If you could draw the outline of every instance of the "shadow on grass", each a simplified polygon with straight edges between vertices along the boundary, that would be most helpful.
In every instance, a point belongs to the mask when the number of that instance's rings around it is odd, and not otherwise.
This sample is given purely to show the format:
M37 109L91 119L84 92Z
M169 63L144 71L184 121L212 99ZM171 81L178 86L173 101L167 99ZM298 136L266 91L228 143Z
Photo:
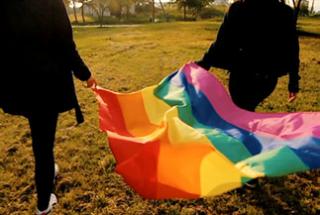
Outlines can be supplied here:
M320 33L317 33L305 31L304 30L298 29L298 35L300 36L314 38L320 39Z
M314 179L319 175L319 171L314 171L309 174L305 173L300 173L295 177L283 177L279 178L259 179L259 182L255 188L249 189L244 187L236 190L236 191L240 198L245 198L247 202L250 202L258 208L262 208L263 214L297 214L302 215L319 214L318 209L314 210L311 208L304 204L304 200L310 201L314 201L319 198L319 193L314 193L310 195L306 196L307 191L310 187L314 186L316 187L318 182ZM292 186L293 181L297 182L299 186ZM310 177L310 175L314 175L316 177Z

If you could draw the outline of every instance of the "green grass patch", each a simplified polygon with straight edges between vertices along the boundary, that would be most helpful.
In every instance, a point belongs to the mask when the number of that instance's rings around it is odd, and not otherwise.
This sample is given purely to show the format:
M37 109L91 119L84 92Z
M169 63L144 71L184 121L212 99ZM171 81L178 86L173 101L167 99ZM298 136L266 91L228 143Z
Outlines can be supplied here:
M93 93L83 87L82 83L76 81L79 99L87 121L79 127L74 127L75 119L72 111L61 115L58 128L55 151L57 160L61 169L61 174L57 182L56 192L59 198L59 203L56 208L54 214L319 214L320 208L320 171L315 171L290 175L286 177L270 179L259 179L259 185L255 190L243 189L234 191L212 198L199 199L193 201L179 200L153 201L143 199L130 189L114 171L115 161L106 142L106 135L100 132L98 128L97 104ZM210 21L165 23L126 28L75 28L74 33L79 52L92 71L101 86L120 92L131 92L157 83L166 76L187 62L200 59L215 37L220 24L218 20ZM32 155L30 135L26 119L19 117L13 117L0 112L0 214L31 214L35 207L35 195L33 175L34 164ZM301 37L301 92L297 101L292 104L287 104L287 77L281 78L275 92L264 102L259 106L258 111L265 112L308 111L320 111L320 75L320 39ZM320 19L302 19L300 25L304 28L311 28L316 32L320 33ZM221 70L213 69L223 83L227 84L227 74Z

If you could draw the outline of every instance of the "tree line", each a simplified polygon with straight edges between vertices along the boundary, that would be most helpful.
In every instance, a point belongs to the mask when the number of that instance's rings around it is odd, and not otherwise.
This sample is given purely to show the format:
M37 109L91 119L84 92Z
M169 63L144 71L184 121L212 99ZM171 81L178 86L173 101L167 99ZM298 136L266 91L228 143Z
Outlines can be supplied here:
M161 0L64 0L66 5L68 5L72 7L74 15L75 23L79 23L79 19L77 15L77 10L80 9L81 11L82 22L85 23L84 7L87 7L93 10L98 19L99 23L103 23L106 12L110 12L114 16L119 18L119 19L128 17L130 13L130 6L135 5L139 9L143 11L149 11L151 20L150 21L154 22L156 15L156 10L161 10L164 15L168 15L165 9L164 2ZM173 4L177 5L179 9L183 10L183 18L187 20L187 13L191 14L192 16L196 18L202 10L204 8L213 3L216 0L170 0L169 2L165 1L166 4Z
M104 22L104 18L107 12L116 17L120 20L124 18L128 19L130 14L130 8L134 5L138 13L139 12L148 13L151 22L154 22L156 18L156 11L160 10L165 17L168 17L168 13L166 12L166 8L162 0L64 0L66 4L72 7L74 15L75 23L78 23L77 10L81 10L82 23L86 23L84 12L84 8L87 7L93 10L101 26ZM208 7L212 7L216 0L170 0L169 2L165 1L166 4L172 5L176 5L179 10L182 11L184 20L188 20L187 19L188 14L191 14L192 18L196 19L203 10L203 9ZM308 15L314 12L314 4L315 0L279 0L294 7L295 15L295 19L297 20L299 14ZM233 1L228 0L224 0L225 4L229 4Z
M137 6L140 8L147 8L148 11L156 6L154 0L64 0L65 4L73 9L75 23L79 23L79 19L77 15L77 10L80 9L81 11L82 22L84 23L86 22L85 18L84 9L86 7L91 9L94 13L98 19L98 22L102 25L104 21L104 17L106 16L106 12L112 14L112 16L116 17L120 20L123 18L127 18L130 14L130 9L132 5ZM155 17L154 13L152 17Z

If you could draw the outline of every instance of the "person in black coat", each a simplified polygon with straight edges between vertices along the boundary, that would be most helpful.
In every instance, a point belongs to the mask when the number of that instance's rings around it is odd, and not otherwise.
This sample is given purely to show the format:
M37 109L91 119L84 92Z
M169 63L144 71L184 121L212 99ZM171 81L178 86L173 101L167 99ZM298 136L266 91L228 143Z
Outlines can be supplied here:
M84 121L77 101L73 79L73 74L79 79L87 82L87 86L91 87L96 84L89 70L82 60L77 51L73 38L72 30L64 4L62 0L41 1L37 0L10 0L1 3L1 33L2 37L1 44L1 63L0 106L6 113L28 117L31 130L33 150L35 158L35 175L38 198L38 213L44 214L50 210L55 199L54 193L52 195L54 176L54 159L53 150L58 114L72 109L76 110L78 123Z
M235 104L241 108L250 111L254 111L258 105L273 92L277 84L278 78L289 73L289 101L294 101L299 90L299 44L293 10L288 6L276 0L242 0L232 4L229 9L219 30L216 40L201 60L195 63L208 70L211 66L226 69L230 72L229 83L229 91Z

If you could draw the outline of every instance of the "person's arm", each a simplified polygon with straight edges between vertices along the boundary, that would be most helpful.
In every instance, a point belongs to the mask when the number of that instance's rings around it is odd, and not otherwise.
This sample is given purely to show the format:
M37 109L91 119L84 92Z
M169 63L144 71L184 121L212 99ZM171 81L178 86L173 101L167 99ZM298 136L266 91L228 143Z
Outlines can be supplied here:
M230 19L229 17L233 12L234 5L232 5L229 10L225 16L222 24L219 29L216 40L212 44L201 60L196 62L198 65L208 70L211 67L215 67L228 69L229 65L228 60L230 56L228 58L228 51L232 41L230 41L230 35L231 37L230 30Z
M293 11L289 14L291 14L289 22L290 24L288 40L289 44L290 47L288 51L289 57L290 66L289 71L289 82L288 86L289 96L289 102L291 102L295 100L298 92L299 92L299 79L300 81L299 70L300 63L299 54L299 40L297 30L296 23L293 16Z
M299 42L296 28L294 25L294 30L292 31L293 33L290 39L291 44L292 48L290 52L289 51L291 62L292 62L291 67L289 73L289 83L288 90L291 92L295 93L299 92L299 79L300 81L299 70L300 63L299 54Z
M53 0L53 33L54 37L53 40L55 41L53 45L56 46L57 49L64 58L65 63L67 64L74 73L75 76L82 81L87 81L94 78L91 77L91 73L81 58L76 48L73 38L73 34L71 24L68 17L64 4L62 0Z

